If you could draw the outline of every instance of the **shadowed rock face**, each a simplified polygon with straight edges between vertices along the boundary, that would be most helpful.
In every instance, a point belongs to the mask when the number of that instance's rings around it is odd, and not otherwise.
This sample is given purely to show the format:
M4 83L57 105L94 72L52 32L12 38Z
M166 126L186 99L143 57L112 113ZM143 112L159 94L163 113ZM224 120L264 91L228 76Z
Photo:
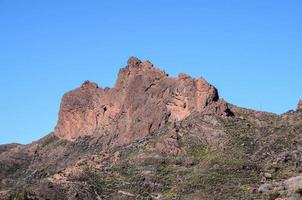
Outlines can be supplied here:
M229 115L227 104L219 98L216 88L211 85L203 78L195 79L185 74L180 74L178 78L171 78L163 71L155 67L148 61L143 62L136 58L132 57L128 61L127 66L120 71L114 88L99 88L97 84L87 81L79 88L65 94L62 100L58 123L55 129L55 134L61 138L73 140L80 136L98 134L110 136L110 145L123 144L144 137L150 133L159 129L169 122L175 122L183 120L195 111L221 115Z

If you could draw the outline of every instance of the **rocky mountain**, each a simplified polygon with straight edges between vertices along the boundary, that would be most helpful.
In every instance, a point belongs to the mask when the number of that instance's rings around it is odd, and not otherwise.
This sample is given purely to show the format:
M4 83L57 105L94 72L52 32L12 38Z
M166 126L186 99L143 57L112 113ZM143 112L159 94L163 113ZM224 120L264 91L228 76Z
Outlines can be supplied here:
M196 80L185 74L180 74L178 78L171 78L163 71L155 67L148 61L142 62L136 58L132 57L128 60L128 65L124 68L120 70L117 81L114 88L99 88L97 84L85 81L81 87L65 94L63 98L59 115L59 120L55 132L58 137L69 140L76 140L79 136L96 134L103 135L108 135L109 146L119 145L131 142L137 139L141 139L153 132L162 128L168 123L172 123L183 120L195 111L202 112L209 112L220 115L229 115L227 104L222 100L219 99L217 90L202 78Z
M12 144L0 146L0 199L114 199L262 199L302 199L302 123L302 101L299 102L297 110L280 115L241 108L228 103L219 98L218 91L203 78L196 79L182 73L176 78L170 77L163 71L155 67L148 61L143 62L131 56L126 67L121 69L114 88L101 88L95 83L85 81L81 87L67 93L63 96L57 125L52 133L37 141L27 145Z

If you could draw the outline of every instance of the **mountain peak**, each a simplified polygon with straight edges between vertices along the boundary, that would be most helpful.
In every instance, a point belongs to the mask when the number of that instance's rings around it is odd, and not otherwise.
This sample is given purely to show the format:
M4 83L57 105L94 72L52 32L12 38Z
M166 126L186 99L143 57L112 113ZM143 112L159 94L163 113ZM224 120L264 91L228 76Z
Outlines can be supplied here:
M98 84L93 82L91 82L88 80L84 81L84 82L81 87L82 88L89 88L94 89L98 88Z
M141 60L136 57L132 56L128 59L127 64L127 66L131 67L134 66L138 66L143 62Z
M227 104L219 98L217 89L211 85L203 78L195 79L183 73L180 74L178 78L171 78L162 70L153 66L150 61L142 61L134 57L130 57L127 62L127 66L121 69L114 88L108 90L99 88L97 84L86 80L81 87L65 94L62 100L58 123L55 130L56 135L64 139L73 140L81 136L96 134L109 136L110 145L115 145L128 143L136 139L142 138L164 126L168 123L180 121L184 119L194 112L203 112L227 116L229 112Z

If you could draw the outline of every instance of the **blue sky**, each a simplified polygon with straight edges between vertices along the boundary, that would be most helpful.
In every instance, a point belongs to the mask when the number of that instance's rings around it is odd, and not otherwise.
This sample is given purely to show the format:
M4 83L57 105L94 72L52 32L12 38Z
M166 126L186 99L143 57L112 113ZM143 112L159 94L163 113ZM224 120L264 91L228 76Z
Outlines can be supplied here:
M52 131L56 123L61 97L67 91L79 86L86 79L94 81L103 86L113 86L119 68L125 65L128 57L134 55L143 60L148 59L174 77L180 72L185 72L195 77L203 76L219 89L220 96L230 102L239 106L278 113L282 113L295 108L298 100L302 97L302 0L296 0L176 0L112 0L108 1L102 0L25 0L0 0L0 120L0 144L13 142L28 143L41 137Z

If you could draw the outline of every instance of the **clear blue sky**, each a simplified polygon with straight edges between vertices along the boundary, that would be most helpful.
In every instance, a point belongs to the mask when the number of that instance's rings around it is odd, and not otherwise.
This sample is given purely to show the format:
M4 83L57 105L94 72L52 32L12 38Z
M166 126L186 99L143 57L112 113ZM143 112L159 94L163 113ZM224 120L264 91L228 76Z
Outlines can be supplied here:
M94 81L103 86L112 86L115 81L118 69L125 65L128 57L134 55L143 60L148 59L174 77L180 72L185 72L195 77L203 76L219 89L221 97L232 103L240 106L279 113L295 108L298 101L302 96L302 0L138 0L25 0L0 0L0 137L0 143L18 142L28 143L41 137L52 131L56 123L61 97L67 91L79 86L86 79Z

